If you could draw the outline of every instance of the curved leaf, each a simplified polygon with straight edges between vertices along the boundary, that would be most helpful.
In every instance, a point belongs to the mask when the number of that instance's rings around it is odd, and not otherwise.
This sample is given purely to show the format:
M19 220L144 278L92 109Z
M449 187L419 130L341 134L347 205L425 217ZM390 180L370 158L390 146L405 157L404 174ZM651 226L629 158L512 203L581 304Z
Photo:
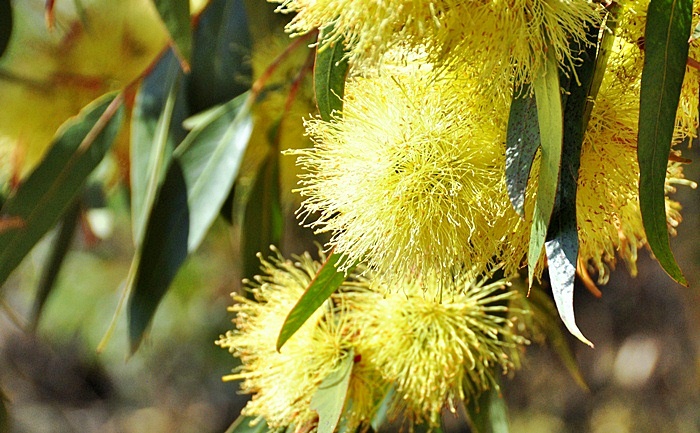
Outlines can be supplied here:
M514 91L509 114L506 143L506 166L505 170L507 191L512 205L515 210L520 216L524 218L524 208L526 189L531 169L537 150L540 146L540 134L536 101L531 94L530 87L527 85Z
M338 254L332 253L328 257L302 296L287 316L278 337L276 347L278 351L301 327L306 321L335 291L345 281L345 274L337 269L337 265L341 258Z
M249 416L245 416L241 415L234 422L226 431L225 433L264 433L270 431L264 419L260 419L259 417Z
M192 49L192 34L190 22L190 4L189 0L152 0L155 6L170 35L174 47L180 59L184 70L189 71L189 61Z
M498 389L492 388L483 392L478 398L474 398L469 401L466 408L468 413L471 428L474 433L508 433L510 429L508 418L508 409L506 404Z
M684 285L688 284L674 258L670 248L665 203L665 193L664 188L668 161L675 123L675 118L686 67L688 52L688 39L691 28L693 0L651 0L647 14L647 23L645 33L645 56L641 82L638 152L640 175L639 191L641 212L648 243L655 256L664 269L674 280Z
M349 66L345 56L346 52L341 42L337 42L333 45L325 44L321 44L325 32L332 29L327 29L319 34L319 46L317 50L314 68L314 86L317 104L321 118L326 121L330 121L332 112L342 110L342 98L344 94L345 81Z
M318 433L333 433L338 425L345 405L352 369L354 365L354 351L351 349L340 362L340 363L320 384L311 401L310 408L318 413L319 418L318 427Z
M528 254L529 281L532 286L535 269L540 258L545 241L547 230L553 209L558 184L561 159L563 136L563 118L559 84L558 63L554 55L554 50L549 50L544 70L536 78L533 84L536 100L541 142L541 161L537 193L532 224Z
M0 211L0 220L11 219L18 219L22 221L21 227L12 227L0 233L0 286L4 283L10 274L32 248L57 222L80 192L88 176L102 160L109 149L120 128L123 115L123 95L112 93L98 99L84 108L77 117L69 120L61 127L55 140L42 161L6 202Z
M211 116L192 130L174 153L174 157L180 164L187 188L189 212L189 228L188 251L192 252L198 247L219 212L233 185L252 131L253 123L250 109L253 101L248 91L215 110Z

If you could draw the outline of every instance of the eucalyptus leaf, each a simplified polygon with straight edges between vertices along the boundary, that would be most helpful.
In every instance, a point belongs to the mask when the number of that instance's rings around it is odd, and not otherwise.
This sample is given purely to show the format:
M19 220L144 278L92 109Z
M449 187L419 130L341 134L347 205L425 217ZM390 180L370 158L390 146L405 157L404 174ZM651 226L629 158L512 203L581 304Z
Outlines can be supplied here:
M538 112L535 98L531 93L530 86L526 85L514 91L509 114L506 143L506 165L505 170L507 191L512 205L515 210L520 216L524 217L524 207L527 185L531 169L537 150L540 146L540 133L538 121Z
M316 274L315 278L311 282L300 299L292 309L285 320L277 340L276 348L279 351L282 347L301 327L308 319L335 291L345 280L345 274L337 269L338 262L341 260L341 255L333 253L328 256L326 260Z
M528 257L529 280L532 285L535 270L539 261L545 241L548 227L555 201L560 171L563 137L563 117L559 83L558 62L554 54L554 50L549 50L544 69L536 78L533 84L536 101L541 142L541 163L529 245Z
M341 417L347 396L349 384L354 363L354 351L351 349L344 357L339 364L320 384L311 401L310 408L318 413L319 418L318 427L318 433L333 433L338 425Z
M11 0L0 0L0 58L1 58L8 46L11 38L13 27L13 18Z
M185 100L181 84L185 78L173 50L168 50L158 62L152 71L144 79L136 96L131 126L130 179L132 228L134 244L138 246L142 241L147 220L170 161L172 151L185 136L185 130L180 126L186 116Z
M189 212L189 229L188 248L190 252L196 250L218 213L234 182L252 132L253 125L251 111L252 99L247 91L221 107L217 112L217 116L211 116L208 123L203 122L191 131L173 155L182 169L187 189Z
M470 426L473 433L508 433L510 429L508 418L508 409L506 404L498 389L492 388L485 391L477 398L472 398L468 403L466 407Z
M645 35L645 53L641 84L638 148L638 156L640 172L639 193L640 208L648 243L655 256L666 272L679 283L687 286L687 282L674 258L670 248L665 203L665 184L666 172L675 123L675 118L686 67L689 46L688 39L691 29L693 6L693 0L651 0L648 8Z
M249 416L245 416L241 415L234 422L226 431L225 433L264 433L270 430L265 421L256 417Z
M345 82L349 66L343 44L339 41L332 44L322 44L324 37L332 28L323 29L319 34L319 45L317 50L314 68L314 86L317 104L321 118L326 121L330 121L333 113L342 111L342 100L344 93Z
M152 0L156 8L169 33L175 49L185 69L189 69L189 61L192 49L192 34L190 22L190 0Z
M102 97L86 106L77 117L70 119L60 128L56 138L43 159L29 176L5 202L0 211L0 220L18 220L22 223L0 231L0 281L0 286L5 282L10 274L35 245L58 221L80 192L88 176L104 158L122 125L123 111L123 95L112 93Z

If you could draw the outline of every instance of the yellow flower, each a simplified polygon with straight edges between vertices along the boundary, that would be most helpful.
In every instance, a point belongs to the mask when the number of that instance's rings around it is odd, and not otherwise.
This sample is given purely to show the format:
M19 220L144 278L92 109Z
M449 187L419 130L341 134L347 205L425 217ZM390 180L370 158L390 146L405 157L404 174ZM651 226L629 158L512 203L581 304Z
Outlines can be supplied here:
M470 80L432 69L421 60L410 61L407 54L404 65L394 65L381 74L353 78L347 82L343 112L329 122L313 119L307 122L307 132L315 143L315 148L296 152L298 164L307 172L301 177L299 193L305 197L300 213L304 218L317 217L310 225L320 232L332 232L330 245L349 259L345 263L367 260L368 266L389 281L402 280L408 276L433 274L442 282L451 281L454 273L465 267L483 271L501 260L509 262L508 271L513 271L521 262L504 244L507 234L516 229L520 223L508 200L505 189L503 144L505 140L507 105L497 98L489 98L473 92L474 86Z
M614 267L616 254L625 260L632 275L636 274L637 250L647 243L639 207L638 183L639 171L637 160L637 141L639 114L639 76L630 65L629 49L637 49L623 42L622 49L618 49L610 59L609 70L596 101L584 139L579 173L577 203L577 220L579 228L579 254L580 260L591 265L598 273L601 284L607 280L609 267ZM673 192L673 184L695 185L683 179L680 163L668 163L666 193ZM679 204L666 197L667 217L671 231L680 221ZM676 132L677 137L683 134L679 123Z
M233 297L237 302L230 310L236 313L236 329L221 337L216 343L241 359L242 366L224 379L233 380L242 379L242 391L254 395L242 412L246 416L263 417L272 429L293 425L298 432L314 430L318 419L317 413L310 409L310 403L321 382L335 369L354 346L354 336L345 320L345 307L340 299L335 297L325 303L278 352L276 348L277 337L287 316L313 278L320 267L307 253L297 258L297 262L285 261L275 249L277 256L262 262L263 275L257 277L251 285L256 301L252 301L240 296ZM385 385L378 381L379 375L362 363L362 355L356 349L347 402L346 423L350 426L368 424Z
M508 317L508 302L518 296L517 292L507 289L508 284L503 280L487 284L461 272L455 279L453 288L447 293L437 284L433 274L421 279L407 279L389 286L376 284L371 291L364 290L345 294L351 310L352 321L359 334L357 346L363 357L382 374L385 380L393 383L396 393L393 406L406 409L406 415L415 423L426 421L434 426L439 424L440 411L446 404L454 411L456 403L497 385L494 378L501 368L504 372L519 367L520 351L528 340L515 334L512 323Z

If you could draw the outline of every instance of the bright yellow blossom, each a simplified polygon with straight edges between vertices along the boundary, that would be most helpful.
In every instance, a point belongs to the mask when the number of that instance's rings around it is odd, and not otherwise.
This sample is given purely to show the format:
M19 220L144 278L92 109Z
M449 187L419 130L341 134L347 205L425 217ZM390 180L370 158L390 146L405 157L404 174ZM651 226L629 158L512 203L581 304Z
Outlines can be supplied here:
M331 244L337 252L349 258L346 263L362 260L389 281L401 280L411 275L435 274L439 280L449 282L456 271L466 267L484 271L496 262L506 259L509 273L517 268L522 257L515 257L513 250L505 247L505 238L521 224L511 207L505 191L503 144L505 140L507 107L499 98L491 99L474 93L472 82L443 71L437 71L418 61L388 68L387 73L354 78L347 82L343 112L330 122L314 119L307 122L307 131L315 143L314 149L298 151L298 163L307 171L301 178L302 216L317 219L310 224L320 232L332 232Z
M308 253L296 258L297 262L283 259L275 249L277 256L262 262L263 275L257 277L251 285L256 300L252 301L241 296L235 296L236 304L229 310L236 313L236 329L228 332L217 341L218 345L227 349L243 363L228 380L242 379L241 390L254 395L241 413L250 416L264 418L271 429L293 425L297 432L314 430L318 419L317 413L310 409L311 400L321 383L353 349L355 337L345 320L345 309L341 299L335 297L325 303L278 352L276 346L277 337L287 316L315 275L321 265L312 259ZM385 386L381 381L377 372L363 363L361 354L357 351L350 381L345 422L351 427L368 423Z
M414 423L426 421L434 426L438 425L442 408L447 406L454 411L456 404L496 385L494 375L519 367L519 353L528 340L515 334L508 316L508 303L519 294L507 288L507 282L500 280L489 284L463 273L455 277L454 288L445 292L432 275L417 279L407 279L388 286L375 284L372 291L360 291L345 294L358 335L358 349L366 360L380 372L386 381L393 383L396 393L393 406L406 410L406 414Z

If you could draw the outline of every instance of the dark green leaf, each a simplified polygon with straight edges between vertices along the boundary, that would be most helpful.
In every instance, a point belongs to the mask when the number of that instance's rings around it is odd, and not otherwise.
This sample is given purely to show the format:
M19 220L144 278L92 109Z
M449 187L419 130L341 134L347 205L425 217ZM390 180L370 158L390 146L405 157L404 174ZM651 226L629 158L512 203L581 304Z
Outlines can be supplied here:
M201 124L190 132L174 154L174 158L180 163L187 187L190 226L189 230L188 249L191 253L198 247L218 213L234 182L252 132L253 121L250 111L252 100L247 92L220 107L216 116L211 118L210 122Z
M10 419L9 412L6 405L7 399L1 389L0 391L0 432L7 432L11 431L10 428Z
M189 63L192 47L192 33L190 23L190 4L189 0L153 0L157 10L169 33L175 49L184 66L184 69L189 69Z
M186 116L185 102L181 89L181 85L184 75L172 50L168 50L143 82L136 97L131 126L130 174L132 229L135 246L141 244L147 220L156 197L158 189L163 180L174 148L186 135L181 126Z
M138 268L133 274L133 284L128 306L128 317L129 337L132 354L138 349L144 333L150 323L161 300L188 254L189 214L187 203L187 190L184 177L178 161L172 160L158 197L149 217L142 247L136 254L131 265Z
M225 433L264 433L270 430L267 425L265 421L256 417L250 416L246 416L240 415L236 420L226 431Z
M513 98L510 109L508 124L506 144L506 185L511 204L518 214L524 217L524 207L526 190L531 168L536 152L540 145L540 134L537 113L536 99L532 96L529 85L514 91Z
M508 418L508 409L506 404L498 389L493 388L484 392L477 398L472 398L467 405L467 410L471 428L474 433L508 433L510 429Z
M109 94L85 107L77 117L70 120L60 129L57 137L43 160L20 186L14 194L8 198L0 212L0 219L20 219L23 225L0 232L0 243L3 247L0 251L0 286L4 283L9 275L31 249L49 229L54 226L79 193L88 176L101 161L109 149L121 126L123 114L123 95Z
M554 50L549 50L544 70L536 78L533 84L536 100L541 141L541 162L538 180L538 186L529 245L528 257L529 279L531 285L532 283L535 269L540 258L553 208L556 194L560 168L563 138L563 120L558 71L558 62L554 55Z
M226 102L243 93L250 87L252 78L252 68L250 63L251 41L248 25L248 15L243 0L212 0L199 17L197 27L194 33L191 73L188 85L188 98L193 111L198 112ZM269 5L256 3L255 9L267 9Z
M13 20L12 9L10 0L0 0L0 59L9 45L9 44L13 28Z
M667 273L680 284L687 285L687 282L675 260L670 249L665 204L665 193L664 188L668 161L675 123L675 118L686 67L688 52L688 37L690 33L693 8L693 0L651 0L648 9L645 36L645 53L641 84L638 153L640 172L640 208L648 243L655 256Z
M257 256L258 252L267 250L270 245L278 245L281 239L283 219L280 200L279 173L279 157L277 152L271 151L267 156L259 170L254 183L248 194L241 228L242 246L241 251L243 266L243 276L250 279L259 273L260 262Z
M597 64L596 60L598 29L591 26L587 32L589 44L583 47L572 46L572 51L577 53L581 60L575 70L579 83L571 81L564 111L563 145L559 183L554 208L548 231L545 247L549 268L550 280L554 297L560 317L571 333L586 344L593 346L591 342L585 338L575 323L573 303L574 285L579 246L576 213L576 198L581 151L586 127L584 116L591 90Z
M327 376L323 380L311 400L310 409L316 411L319 417L318 428L318 433L333 433L338 425L341 417L347 396L349 384L354 363L354 351L351 349L340 362L338 366Z
M341 258L340 255L334 253L329 255L304 293L297 303L292 309L286 319L283 325L278 338L276 347L279 352L281 348L319 307L326 301L345 280L345 274L337 269L337 265Z
M598 49L595 59L595 63L594 70L589 92L589 96L584 111L583 120L583 124L587 125L605 74L609 57L613 49L613 44L615 40L614 32L617 26L618 20L617 15L620 8L619 3L614 2L608 8L604 24L606 30L602 32L597 45Z
M72 204L63 217L59 225L58 233L51 247L51 251L47 262L43 268L42 275L32 309L31 320L31 325L32 329L36 329L43 308L48 297L55 285L59 273L72 241L76 228L78 224L81 210L80 199Z
M329 28L323 31L319 35L319 46L317 50L314 69L314 85L317 104L322 119L329 122L334 111L340 112L342 109L342 100L344 93L345 80L348 70L348 63L345 57L346 53L343 46L339 41L332 45L326 44L320 44L324 37L324 33L333 30Z

